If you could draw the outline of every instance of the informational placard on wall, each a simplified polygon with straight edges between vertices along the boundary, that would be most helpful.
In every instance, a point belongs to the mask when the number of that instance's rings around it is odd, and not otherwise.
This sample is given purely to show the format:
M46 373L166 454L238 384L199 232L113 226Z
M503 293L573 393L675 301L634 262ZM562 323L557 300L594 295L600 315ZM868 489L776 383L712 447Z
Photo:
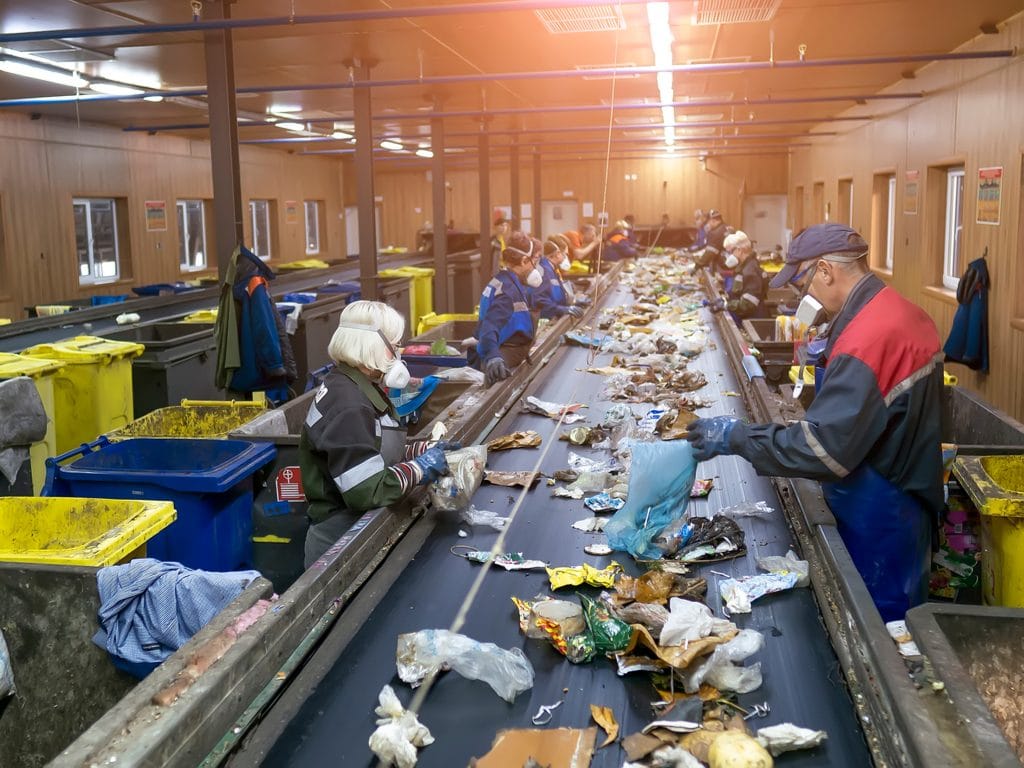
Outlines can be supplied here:
M977 208L976 221L981 224L999 225L1000 221L1002 167L978 168Z
M919 178L920 172L917 170L909 170L905 172L904 196L903 209L904 214L915 215L918 213L919 184Z
M298 201L289 200L285 202L285 222L288 224L294 224L298 222Z
M582 216L585 218L592 218L594 214L594 207L593 202L582 202Z
M144 202L146 223L146 231L150 232L167 231L167 226L166 201L162 200L153 200Z

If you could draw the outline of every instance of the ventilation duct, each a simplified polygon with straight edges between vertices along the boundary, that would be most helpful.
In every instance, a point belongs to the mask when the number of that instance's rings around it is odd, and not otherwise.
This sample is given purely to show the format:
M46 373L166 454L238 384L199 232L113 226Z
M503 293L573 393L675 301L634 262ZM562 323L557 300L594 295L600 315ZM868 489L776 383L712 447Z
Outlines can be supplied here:
M698 25L709 25L764 22L772 20L781 4L781 0L694 0L694 10L691 24Z
M550 34L562 34L588 32L604 32L625 29L625 23L621 10L617 5L607 4L589 6L558 8L536 10L535 13Z

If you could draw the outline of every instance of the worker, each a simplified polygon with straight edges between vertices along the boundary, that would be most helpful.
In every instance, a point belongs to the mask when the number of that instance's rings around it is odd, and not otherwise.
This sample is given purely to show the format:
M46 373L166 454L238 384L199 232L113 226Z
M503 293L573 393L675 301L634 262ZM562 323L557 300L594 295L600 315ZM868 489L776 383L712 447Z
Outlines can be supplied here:
M576 306L574 292L571 284L563 279L562 273L568 271L570 264L567 251L568 244L562 236L554 235L542 244L533 238L534 249L540 249L542 254L539 265L543 274L543 284L533 291L535 307L539 310L540 318L553 319L569 315L575 318L581 317L584 311L582 307Z
M700 266L710 267L713 271L721 274L723 270L729 271L724 266L724 240L729 232L721 213L716 209L711 209L707 215L707 222L705 226L706 238L703 254L695 258Z
M484 289L480 300L476 347L469 350L468 359L470 365L485 373L485 380L488 387L511 376L512 370L528 359L535 332L533 316L534 302L531 290L543 286L543 274L539 267L541 253L529 236L521 232L512 232L502 255L504 265Z
M636 258L638 254L634 243L630 236L630 226L626 220L619 220L615 225L605 244L602 259L609 262L614 262L626 259Z
M367 511L392 505L409 495L415 487L427 484L449 470L444 451L459 447L454 443L429 444L425 441L406 442L406 430L400 426L385 388L404 388L411 377L396 349L404 331L404 318L383 302L357 301L345 307L327 350L335 366L325 378L309 408L299 441L299 461L311 525L306 534L304 560L307 569L318 559Z
M587 223L579 231L571 230L562 234L570 243L569 257L573 260L590 263L594 262L597 249L600 243L597 237L597 231L595 225Z
M726 299L720 299L710 305L713 312L728 310L738 322L741 318L766 317L764 310L768 286L768 281L761 267L749 236L741 230L726 236L723 244L725 253L724 264L726 268L737 271Z
M497 271L501 265L501 254L505 247L506 241L511 231L511 226L509 220L503 216L495 219L492 231L492 236L490 244L491 250L491 268L492 272Z
M830 320L826 333L821 384L804 418L794 423L747 424L729 415L700 419L689 425L687 437L699 462L720 455L738 455L748 460L761 475L807 478L820 481L843 540L884 621L896 620L927 598L932 522L936 522L943 506L940 423L943 373L938 331L928 315L874 275L867 264L868 245L856 231L837 222L811 226L793 239L783 268L772 282L772 288L796 281L804 291L798 315L813 315L820 309Z
M703 209L697 208L694 213L694 223L695 231L694 240L690 247L690 251L696 251L703 250L706 244L706 240L707 230L706 232L707 217Z

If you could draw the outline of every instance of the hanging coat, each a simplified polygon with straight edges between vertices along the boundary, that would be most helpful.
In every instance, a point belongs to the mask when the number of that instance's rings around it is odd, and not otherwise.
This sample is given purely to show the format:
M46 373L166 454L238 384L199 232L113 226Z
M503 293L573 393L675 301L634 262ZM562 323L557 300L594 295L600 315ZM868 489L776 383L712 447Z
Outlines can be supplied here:
M988 374L989 368L988 296L990 281L986 260L982 257L971 262L959 282L957 292L958 305L949 336L944 347L946 361L961 363L972 369Z

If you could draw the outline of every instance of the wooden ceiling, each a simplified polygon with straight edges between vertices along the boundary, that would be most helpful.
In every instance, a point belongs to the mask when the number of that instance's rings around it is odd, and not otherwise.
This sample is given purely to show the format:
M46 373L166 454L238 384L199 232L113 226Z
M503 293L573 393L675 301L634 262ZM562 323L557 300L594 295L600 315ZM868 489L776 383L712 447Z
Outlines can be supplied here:
M599 4L572 10L583 22L613 29L551 33L528 1L510 10L242 28L233 31L235 76L242 142L261 142L298 152L349 152L352 143L327 136L352 122L353 90L348 86L354 61L367 64L371 81L389 81L372 89L375 134L400 140L410 149L429 144L431 113L473 112L445 118L446 144L454 157L472 153L482 126L491 134L492 152L512 142L551 156L604 156L610 133L614 155L664 153L663 118L655 72L595 77L522 74L597 68L654 66L647 3ZM676 71L671 78L675 107L676 153L774 152L812 139L807 135L849 130L859 120L905 107L913 98L854 101L881 92L916 93L914 73L928 62L852 63L812 66L822 59L854 60L948 53L1024 10L1024 0L687 0L668 3L673 64L748 64L737 71ZM68 36L58 40L0 41L0 46L78 69L84 77L143 84L166 91L200 91L197 95L155 103L139 99L3 105L2 109L196 137L206 136L204 34L191 31L99 36ZM193 18L190 0L8 0L0 3L0 35L35 31L187 23ZM241 0L230 7L231 18L307 17L344 12L444 8L440 0ZM0 71L0 100L71 96L74 90ZM312 137L257 123L273 113L306 123ZM730 16L761 13L767 20L736 23L693 23ZM411 154L380 153L382 158L416 162ZM335 84L332 88L295 91L295 87ZM803 45L805 64L797 67Z

